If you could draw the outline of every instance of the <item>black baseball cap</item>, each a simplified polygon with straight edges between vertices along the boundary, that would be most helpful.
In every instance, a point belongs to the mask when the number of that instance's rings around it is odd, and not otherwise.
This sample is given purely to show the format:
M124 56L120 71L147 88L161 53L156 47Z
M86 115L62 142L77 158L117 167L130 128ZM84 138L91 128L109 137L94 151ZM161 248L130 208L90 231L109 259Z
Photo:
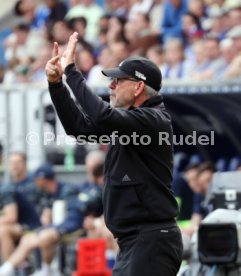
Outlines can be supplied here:
M134 56L126 59L120 63L118 67L102 70L102 72L105 76L110 77L122 78L131 77L135 78L135 79L143 81L145 84L151 87L157 91L159 91L161 88L162 77L161 72L157 65L155 64L150 60L146 58L138 56Z

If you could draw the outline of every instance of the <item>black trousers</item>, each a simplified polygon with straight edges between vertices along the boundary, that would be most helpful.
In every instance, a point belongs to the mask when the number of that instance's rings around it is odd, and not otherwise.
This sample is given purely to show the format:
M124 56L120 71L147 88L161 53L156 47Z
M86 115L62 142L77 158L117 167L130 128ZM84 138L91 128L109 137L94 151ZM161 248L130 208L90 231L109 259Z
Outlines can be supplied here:
M117 256L116 262L113 271L112 276L176 276L181 264L183 248L181 234L178 227L171 227L138 234L137 236L128 236L117 240L120 250Z

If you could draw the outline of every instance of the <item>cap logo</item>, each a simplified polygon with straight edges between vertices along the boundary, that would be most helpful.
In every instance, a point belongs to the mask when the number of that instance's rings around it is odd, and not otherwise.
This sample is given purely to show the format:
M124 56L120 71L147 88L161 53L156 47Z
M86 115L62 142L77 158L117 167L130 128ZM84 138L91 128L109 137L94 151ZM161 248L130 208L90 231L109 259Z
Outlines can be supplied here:
M141 79L146 80L146 76L140 72L139 71L135 71L135 76Z

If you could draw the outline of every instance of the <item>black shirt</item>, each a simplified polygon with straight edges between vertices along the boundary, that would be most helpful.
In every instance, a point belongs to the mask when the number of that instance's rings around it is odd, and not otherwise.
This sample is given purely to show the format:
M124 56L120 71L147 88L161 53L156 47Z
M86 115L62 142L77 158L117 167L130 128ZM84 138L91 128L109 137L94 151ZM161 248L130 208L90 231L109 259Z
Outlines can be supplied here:
M28 226L29 228L33 228L33 229L40 226L41 225L39 216L34 206L22 192L18 191L18 190L15 185L9 184L1 184L0 189L0 204L1 208L3 208L8 205L12 204L16 204L17 205L18 213L18 222L19 224Z

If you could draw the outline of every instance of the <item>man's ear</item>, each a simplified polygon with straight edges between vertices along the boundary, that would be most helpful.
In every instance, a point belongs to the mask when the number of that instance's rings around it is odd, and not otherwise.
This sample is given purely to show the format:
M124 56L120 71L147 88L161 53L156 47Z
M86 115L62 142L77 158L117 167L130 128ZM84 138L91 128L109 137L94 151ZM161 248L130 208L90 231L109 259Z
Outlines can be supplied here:
M145 84L144 83L143 81L138 81L137 83L136 81L135 88L135 93L134 94L136 97L139 96L144 89Z

